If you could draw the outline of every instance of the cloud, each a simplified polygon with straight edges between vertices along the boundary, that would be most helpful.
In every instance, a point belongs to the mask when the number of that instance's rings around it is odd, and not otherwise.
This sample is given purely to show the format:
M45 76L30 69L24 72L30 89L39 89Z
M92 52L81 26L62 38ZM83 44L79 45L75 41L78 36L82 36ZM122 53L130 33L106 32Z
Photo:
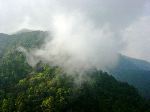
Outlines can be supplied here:
M74 1L66 0L60 0L63 5L66 9L68 11L77 10L86 14L88 18L92 19L95 23L99 25L103 24L108 23L112 26L113 29L115 29L119 30L119 28L122 28L127 26L139 16L143 13L144 7L147 1L148 0L110 0L112 1L108 0L81 0L83 1L79 0Z
M126 55L141 59L145 59L149 61L150 61L150 16L144 16L140 18L128 27L126 29L123 33L123 37L125 42L126 42L126 46L124 50L124 54L126 54Z
M9 33L14 32L22 28L37 29L46 30L50 31L51 35L53 36L53 40L49 42L49 36L46 43L39 49L35 49L28 52L31 57L27 59L29 63L33 66L40 60L44 62L50 63L54 65L58 65L70 70L77 70L81 69L83 70L89 68L93 66L99 69L104 69L109 66L113 66L117 61L117 53L123 53L129 56L145 59L149 60L148 50L150 47L149 45L147 45L149 34L148 27L147 23L149 22L149 0L93 0L74 0L76 1L68 0L28 0L0 0L0 32L4 32ZM72 66L72 68L69 67Z
M67 0L35 0L37 1L31 0L12 0L14 1L8 0L0 0L0 16L1 14L0 23L0 31L3 32L14 32L14 30L18 30L26 20L27 16L30 21L30 25L28 27L36 29L37 28L46 30L50 30L49 29L51 25L48 23L51 21L51 17L56 13L69 13L69 14L75 11L77 11L83 13L87 18L92 20L94 24L98 25L102 25L109 24L112 29L116 31L127 26L138 17L143 13L143 11L145 4L147 0L110 0L81 0L77 0L73 1Z
M116 64L117 58L118 48L116 47L117 45L113 38L114 38L113 32L110 31L109 26L96 27L91 21L86 18L82 14L75 12L74 14L68 15L65 14L53 16L52 26L52 34L51 34L53 37L52 41L50 36L50 40L47 39L46 43L39 49L37 49L31 50L27 56L28 59L32 59L29 63L33 66L39 61L41 61L49 64L55 66L60 66L68 72L83 72L88 70L94 68L105 70L106 70L107 67L111 67ZM37 60L33 61L35 58Z
M49 65L59 66L66 70L68 72L83 72L92 68L103 69L103 70L114 65L117 59L117 51L116 43L113 39L113 33L110 31L108 26L103 26L100 28L95 26L92 22L85 18L82 14L76 12L71 15L61 14L63 15L55 15L52 20L52 27L52 33L53 39L47 40L47 42L39 49L30 50L32 51L27 56L31 57L35 57L31 59L37 59L32 64L30 60L30 64L33 66L36 64L37 60L43 62L51 64Z

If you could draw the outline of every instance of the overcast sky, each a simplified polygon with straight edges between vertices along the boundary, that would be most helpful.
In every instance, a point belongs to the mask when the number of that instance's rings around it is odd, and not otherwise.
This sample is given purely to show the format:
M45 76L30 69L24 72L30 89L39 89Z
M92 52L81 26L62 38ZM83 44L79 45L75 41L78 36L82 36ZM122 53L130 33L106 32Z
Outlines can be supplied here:
M52 20L55 15L59 15L63 14L67 15L71 15L77 12L82 16L92 22L93 25L100 28L104 26L108 26L112 33L113 32L115 36L114 40L115 40L118 47L120 47L120 52L129 56L146 60L150 61L150 0L0 0L0 32L6 33L10 33L14 32L23 28L37 29L46 30L51 30Z

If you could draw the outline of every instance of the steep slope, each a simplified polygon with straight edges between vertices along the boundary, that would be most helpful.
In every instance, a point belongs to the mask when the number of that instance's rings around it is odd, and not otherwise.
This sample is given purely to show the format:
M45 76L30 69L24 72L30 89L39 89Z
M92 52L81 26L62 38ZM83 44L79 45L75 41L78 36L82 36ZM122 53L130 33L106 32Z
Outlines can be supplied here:
M16 50L17 47L22 46L28 48L34 48L36 46L37 48L37 46L41 45L41 44L43 41L46 36L47 38L48 32L44 31L32 31L28 30L28 32L20 32L20 31L16 33L11 35L0 33L0 58L1 56L0 61L4 54L5 55L7 53L12 50Z
M26 77L19 80L13 87L9 88L8 87L9 91L5 92L6 90L1 94L1 101L0 99L1 106L0 110L5 111L34 112L142 112L146 112L148 109L147 103L140 97L138 93L134 87L130 86L126 83L122 83L117 81L111 76L104 72L98 71L87 73L84 75L90 79L78 84L76 82L76 76L74 79L75 74L68 75L63 72L61 68L57 67L50 67L46 65L39 65L43 68L39 71L35 71L31 74L26 76Z
M132 58L126 56L120 55L119 62L117 66L112 70L111 71L110 73L117 79L121 81L127 82L132 85L139 89L141 94L147 98L150 98L150 63L143 60L140 60Z
M145 61L132 58L126 56L120 55L119 62L117 66L114 69L110 70L110 73L117 79L121 81L127 82L132 85L139 89L141 94L147 98L150 98L150 65L149 63ZM24 30L22 30L14 34L10 35L1 33L0 36L0 67L2 63L1 60L2 62L3 57L5 61L6 60L8 59L4 58L5 57L11 57L6 55L9 55L16 50L17 47L22 46L26 47L27 48L32 48L40 46L44 39L48 34L48 32L40 31L33 31L26 29ZM4 69L3 71L5 71Z
M22 46L26 47L27 49L30 48L38 47L43 41L43 37L44 39L47 35L47 32L39 31L29 31L27 32L21 32L10 35L4 34L0 34L0 58L0 88L5 88L6 92L10 90L7 88L9 88L13 87L20 79L26 77L27 74L31 71L31 67L27 64L25 57L22 53L17 52L17 47Z
M3 50L0 66L0 111L5 112L10 112L14 111L25 112L23 111L30 112L51 112L95 112L99 111L104 112L148 112L149 103L148 103L140 96L135 88L131 86L126 83L122 83L118 81L111 76L104 72L99 71L95 70L86 73L85 75L88 80L79 84L75 81L79 78L73 78L80 74L66 74L61 68L57 67L51 67L44 64L40 63L35 68L31 68L27 63L24 55L15 49L19 46L23 46L27 48L31 48L38 47L42 42L43 38L47 36L47 32L36 31L26 32L21 32L11 35L7 35L3 34L3 44L7 46L1 50ZM126 60L122 62L127 62Z
M6 48L9 43L9 35L1 33L0 34L0 57L2 57L3 52Z

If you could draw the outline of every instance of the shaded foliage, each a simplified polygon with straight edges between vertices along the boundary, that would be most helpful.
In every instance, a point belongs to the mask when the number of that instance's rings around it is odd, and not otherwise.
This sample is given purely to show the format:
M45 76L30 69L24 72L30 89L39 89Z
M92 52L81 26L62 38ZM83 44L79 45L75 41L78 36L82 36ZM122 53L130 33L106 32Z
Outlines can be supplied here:
M42 32L38 33L39 32L30 32L26 33L21 33L12 35L11 38L7 35L10 40L8 41L9 45L2 49L0 63L0 112L150 112L149 108L150 106L150 102L145 100L139 95L137 90L133 87L125 83L119 82L111 76L104 72L95 70L87 71L82 77L88 79L81 82L77 78L79 74L67 74L60 68L56 66L54 67L41 63L38 64L35 68L31 68L27 63L25 57L22 53L17 52L16 49L19 46L23 46L27 48L32 48L37 47L40 45L42 37L44 36Z

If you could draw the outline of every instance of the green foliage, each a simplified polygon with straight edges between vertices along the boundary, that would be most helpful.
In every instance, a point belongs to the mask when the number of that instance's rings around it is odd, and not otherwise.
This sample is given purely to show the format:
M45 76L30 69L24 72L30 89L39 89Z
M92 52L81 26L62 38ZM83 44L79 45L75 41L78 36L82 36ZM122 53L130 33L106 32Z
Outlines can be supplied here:
M54 112L55 108L54 110L54 98L51 96L42 101L42 108L43 112Z
M2 104L1 111L4 112L9 112L13 111L14 107L13 100L12 98L7 98L9 99L3 99Z
M41 39L44 33L32 32L27 33L21 33L12 35L10 41L5 42L10 44L6 47L2 49L3 53L0 60L0 112L149 112L150 102L145 100L139 95L137 90L133 87L125 83L119 82L111 76L104 72L95 70L90 71L84 74L84 78L89 79L82 82L78 81L78 74L67 74L60 68L56 66L52 67L42 63L39 63L35 68L31 68L27 63L24 55L16 51L16 48L21 45L27 48L33 48L40 45Z
M110 76L106 73L100 71L96 71L85 75L91 79L86 81L85 81L80 84L81 85L76 85L75 81L73 77L74 76L64 74L63 72L56 72L60 74L58 74L54 71L58 71L58 67L51 67L48 71L47 65L42 65L44 69L43 70L32 75L26 76L26 78L21 79L16 86L16 91L10 96L14 98L11 102L11 100L7 101L5 97L2 102L2 107L1 107L3 111L9 111L6 109L11 109L15 111L24 112L24 111L29 112L42 112L40 111L47 112L64 112L68 111L77 112L113 112L145 112L149 110L145 107L146 103L139 95L135 88L134 88L126 83L122 83L117 81L111 76ZM14 105L13 108L10 107L10 105ZM55 75L52 74L55 73Z

